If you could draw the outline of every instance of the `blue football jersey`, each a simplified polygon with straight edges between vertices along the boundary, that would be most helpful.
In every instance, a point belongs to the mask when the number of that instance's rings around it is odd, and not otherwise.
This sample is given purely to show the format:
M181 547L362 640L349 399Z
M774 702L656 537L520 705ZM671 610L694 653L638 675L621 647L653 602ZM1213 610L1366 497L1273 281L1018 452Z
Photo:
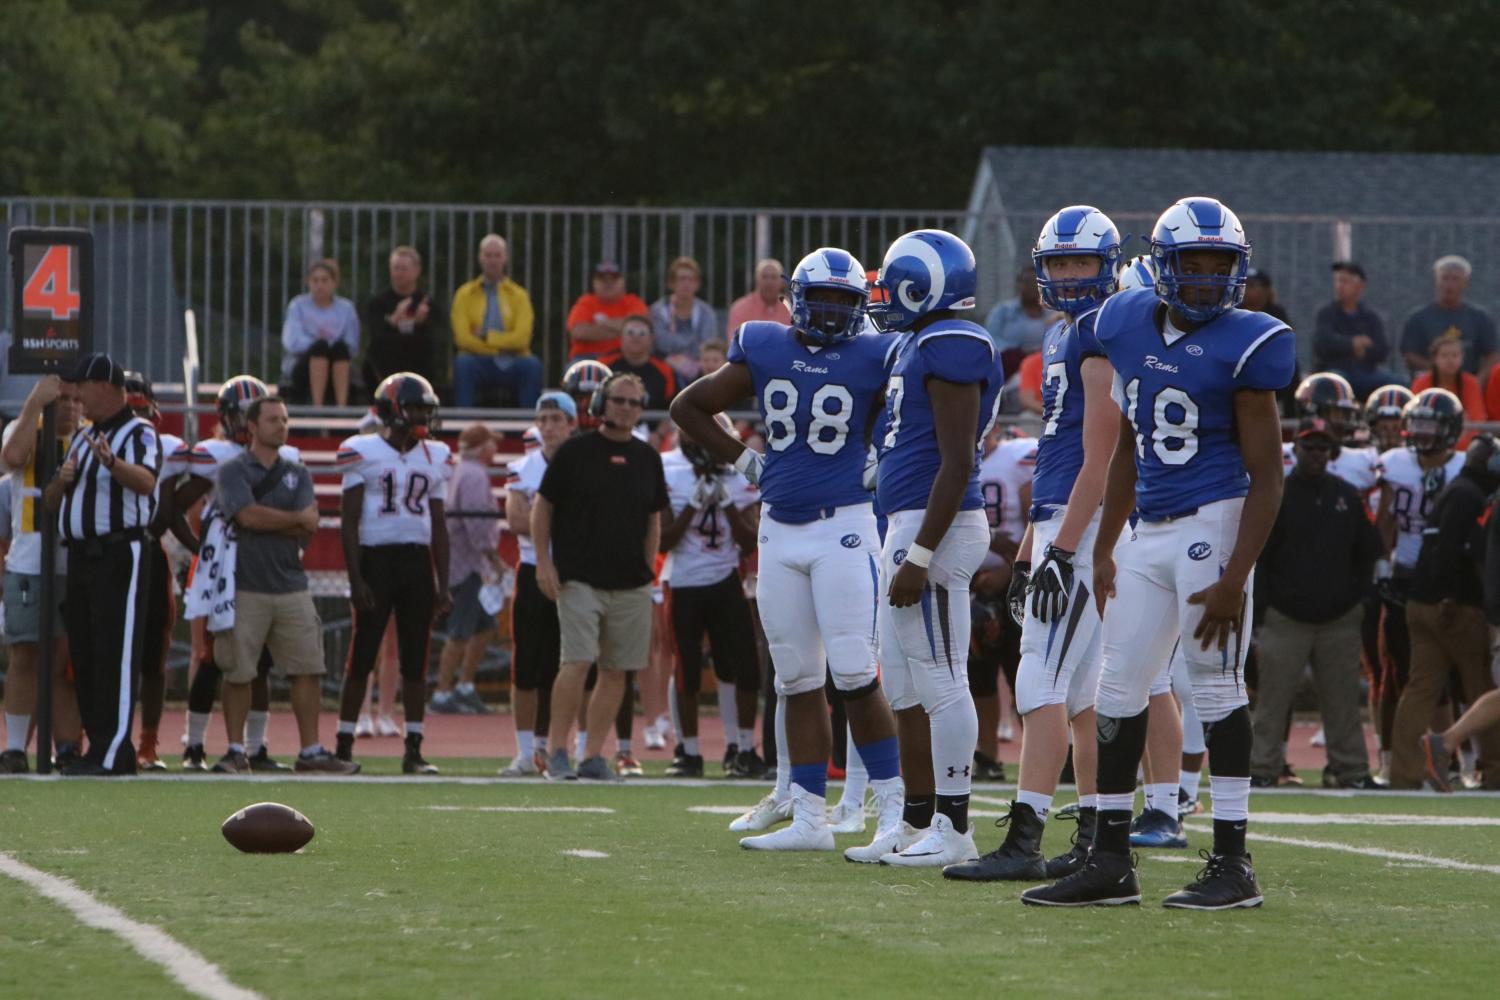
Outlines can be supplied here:
M985 330L972 322L950 319L937 321L919 332L901 334L896 342L893 366L889 377L883 421L886 430L881 439L877 494L880 507L888 514L904 510L925 509L941 461L927 382L929 376L958 384L978 384L982 396L975 436L976 464L960 509L972 510L984 507L978 476L978 450L996 419L1004 376L999 355Z
M1115 396L1119 405L1136 430L1137 509L1144 520L1161 520L1186 514L1208 503L1247 495L1249 480L1236 438L1234 396L1239 389L1280 390L1290 383L1295 369L1295 338L1288 325L1270 315L1234 309L1186 335L1167 327L1154 290L1139 289L1113 295L1098 311L1094 333L1115 370Z
M1081 370L1083 359L1092 356L1104 357L1104 352L1095 335L1094 326L1098 309L1084 313L1074 321L1062 320L1045 331L1042 348L1043 366L1042 394L1044 427L1039 435L1032 493L1033 512L1040 505L1066 504L1083 463L1084 400Z
M769 517L784 523L805 523L817 519L826 509L871 502L862 482L867 454L866 430L886 378L886 357L891 345L888 338L866 333L826 348L803 344L789 325L755 320L741 326L728 352L728 361L749 367L766 430L765 466L758 486Z

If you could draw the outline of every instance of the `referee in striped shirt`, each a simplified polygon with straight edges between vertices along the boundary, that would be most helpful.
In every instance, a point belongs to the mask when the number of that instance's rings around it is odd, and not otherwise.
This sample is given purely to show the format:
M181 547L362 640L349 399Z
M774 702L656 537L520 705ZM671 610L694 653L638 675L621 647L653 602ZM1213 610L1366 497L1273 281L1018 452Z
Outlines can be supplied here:
M162 462L160 443L151 424L137 417L127 403L124 370L103 353L82 357L62 379L76 384L83 417L91 423L76 433L61 468L47 487L43 498L48 510L58 514L59 536L68 547L68 569L64 613L81 716L88 739L88 751L80 763L62 771L66 775L124 775L136 772L136 751L131 739L137 663L142 648L148 591L145 580L146 529L154 513L154 487Z

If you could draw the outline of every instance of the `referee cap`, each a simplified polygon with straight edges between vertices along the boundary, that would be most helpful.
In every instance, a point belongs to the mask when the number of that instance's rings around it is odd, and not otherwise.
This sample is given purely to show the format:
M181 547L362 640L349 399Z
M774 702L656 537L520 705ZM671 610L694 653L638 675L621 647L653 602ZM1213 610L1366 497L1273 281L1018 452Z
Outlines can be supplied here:
M61 374L62 381L73 383L96 381L106 382L118 388L125 388L125 371L104 353L91 353L78 359L71 369Z

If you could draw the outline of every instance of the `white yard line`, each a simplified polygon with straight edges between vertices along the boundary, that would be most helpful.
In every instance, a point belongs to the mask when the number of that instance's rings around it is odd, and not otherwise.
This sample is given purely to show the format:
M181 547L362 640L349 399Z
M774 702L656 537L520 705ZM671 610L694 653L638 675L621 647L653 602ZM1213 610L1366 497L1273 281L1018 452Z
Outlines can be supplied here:
M426 805L417 807L432 811L453 812L514 813L527 813L614 814L617 810L607 807L543 806L475 806L453 805Z
M590 849L567 849L560 852L565 856L587 859L608 859L609 853Z
M68 909L82 924L115 934L146 960L162 967L171 977L192 994L212 1000L262 1000L262 995L232 983L218 967L156 926L135 921L116 908L102 902L69 880L43 871L26 864L8 853L0 852L0 872L29 886L43 896Z
M1500 875L1500 865L1489 865L1466 862L1416 853L1395 851L1335 842L1292 837L1284 837L1261 833L1251 830L1246 835L1248 840L1292 846L1332 850L1375 858L1458 871L1476 872ZM1195 833L1212 834L1211 827L1195 824L1185 827Z

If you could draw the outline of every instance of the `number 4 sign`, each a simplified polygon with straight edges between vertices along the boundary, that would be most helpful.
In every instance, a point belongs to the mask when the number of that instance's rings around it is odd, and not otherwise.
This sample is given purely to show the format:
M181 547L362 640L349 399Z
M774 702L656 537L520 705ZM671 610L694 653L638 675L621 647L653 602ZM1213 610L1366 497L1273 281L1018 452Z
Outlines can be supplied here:
M8 371L19 374L40 374L61 369L92 349L93 305L93 240L91 232L82 229L18 228L10 232L8 248L12 264L11 327L13 332Z

